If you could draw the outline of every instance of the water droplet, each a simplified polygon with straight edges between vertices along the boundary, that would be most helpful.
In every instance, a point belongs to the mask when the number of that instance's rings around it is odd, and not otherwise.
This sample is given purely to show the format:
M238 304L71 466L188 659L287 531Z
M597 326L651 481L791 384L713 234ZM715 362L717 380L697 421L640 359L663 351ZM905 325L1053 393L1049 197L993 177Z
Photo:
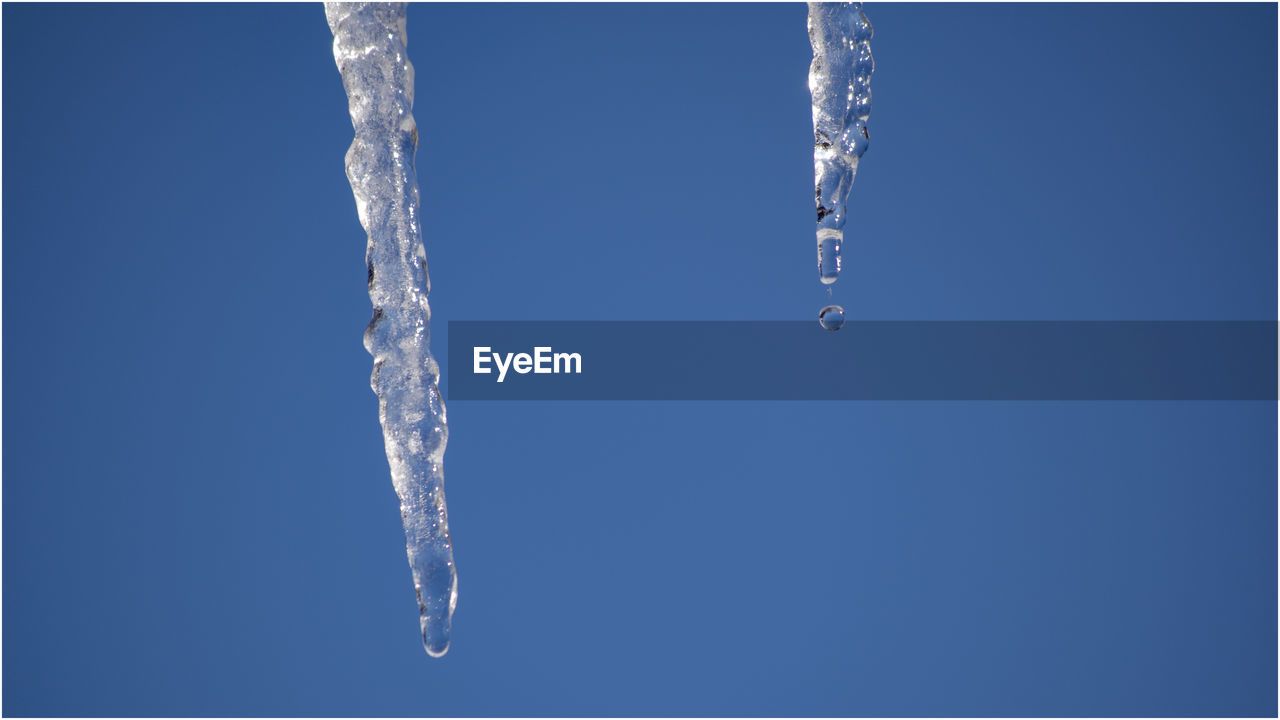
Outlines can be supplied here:
M845 316L843 308L837 305L829 305L820 309L819 318L819 322L822 327L829 331L836 331L842 328L845 322Z

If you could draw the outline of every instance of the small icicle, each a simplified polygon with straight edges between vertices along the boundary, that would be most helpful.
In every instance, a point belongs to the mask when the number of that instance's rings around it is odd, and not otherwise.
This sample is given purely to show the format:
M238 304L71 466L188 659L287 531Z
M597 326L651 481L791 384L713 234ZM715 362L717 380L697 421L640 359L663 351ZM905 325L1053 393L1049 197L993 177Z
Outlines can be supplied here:
M869 138L867 123L871 107L870 81L874 66L870 45L872 27L858 2L828 3L809 2L808 30L814 54L809 76L814 134L815 197L817 212L818 269L820 281L828 285L835 282L841 269L841 246L843 242L848 198L861 156L867 149Z

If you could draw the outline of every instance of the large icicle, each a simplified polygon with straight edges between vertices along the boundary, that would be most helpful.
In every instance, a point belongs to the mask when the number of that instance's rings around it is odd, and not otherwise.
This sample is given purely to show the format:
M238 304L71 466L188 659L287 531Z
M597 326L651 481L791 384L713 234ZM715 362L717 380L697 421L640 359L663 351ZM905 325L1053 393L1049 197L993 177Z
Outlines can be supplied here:
M869 136L866 126L871 107L870 81L874 66L870 45L872 27L858 2L827 3L809 2L808 28L813 54L809 77L814 135L815 192L817 209L817 236L819 275L823 284L835 283L840 270L840 256L847 202L860 159L868 145Z
M419 191L414 163L418 131L412 114L414 71L406 52L406 7L404 3L330 3L325 4L326 17L334 37L333 51L347 93L355 137L346 156L346 169L362 225L367 232L368 284L374 315L364 335L365 348L375 357L371 385L379 399L380 418L393 482L399 496L408 556L417 592L423 643L429 655L437 657L447 652L457 587L444 494L442 464L448 434L444 405L438 389L439 368L429 350L429 280L419 220Z

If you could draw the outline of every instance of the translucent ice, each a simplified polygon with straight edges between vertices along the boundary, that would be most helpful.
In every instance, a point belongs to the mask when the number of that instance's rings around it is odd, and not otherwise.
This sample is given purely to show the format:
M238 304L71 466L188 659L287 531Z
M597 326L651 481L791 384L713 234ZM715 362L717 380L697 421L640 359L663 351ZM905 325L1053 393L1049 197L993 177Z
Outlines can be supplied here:
M869 135L866 125L871 107L870 81L874 66L870 48L872 27L858 2L827 3L809 2L808 28L813 54L809 77L812 102L819 277L824 284L835 283L840 270L840 255L848 199L860 158L868 147Z
M445 410L438 388L439 368L429 349L429 281L419 218L419 192L414 163L418 137L412 113L414 70L406 54L406 8L404 3L325 3L326 18L334 37L333 51L347 93L355 137L346 156L346 169L362 225L367 233L368 286L374 314L364 336L365 347L374 357L371 385L379 399L380 420L393 483L399 497L408 555L417 594L423 643L428 653L436 658L447 651L457 586L444 494L442 463L448 434Z

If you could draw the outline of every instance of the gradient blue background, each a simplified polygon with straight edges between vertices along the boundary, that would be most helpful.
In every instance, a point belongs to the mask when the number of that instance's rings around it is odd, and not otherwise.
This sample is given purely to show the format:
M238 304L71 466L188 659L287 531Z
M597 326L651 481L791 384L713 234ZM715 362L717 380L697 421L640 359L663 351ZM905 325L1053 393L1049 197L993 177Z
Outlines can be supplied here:
M451 403L446 475L461 587L452 651L441 661L425 656L360 333L369 319L362 234L341 164L352 133L320 6L5 5L3 9L3 712L7 715L1272 715L1276 714L1276 407L1274 403ZM1276 319L1276 6L1272 5L917 5L868 5L877 33L871 144L853 193L851 236L835 298L860 319ZM805 6L760 5L413 5L408 19L422 141L418 157L439 356L448 319L811 319L827 297L815 281Z

